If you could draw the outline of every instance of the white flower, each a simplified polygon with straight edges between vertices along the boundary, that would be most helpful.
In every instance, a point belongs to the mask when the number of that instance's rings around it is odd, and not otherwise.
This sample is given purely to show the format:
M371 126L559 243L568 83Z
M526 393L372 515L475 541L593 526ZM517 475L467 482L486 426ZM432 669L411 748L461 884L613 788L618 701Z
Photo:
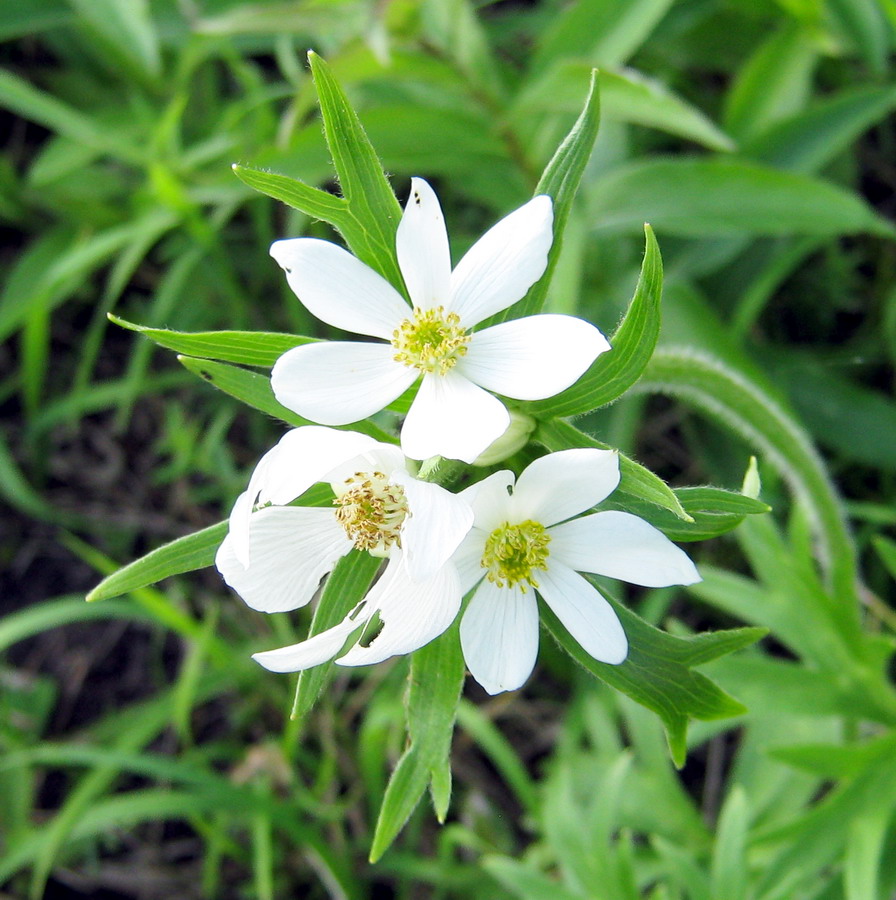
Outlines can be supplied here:
M364 664L414 650L440 634L455 618L462 598L455 566L449 560L472 524L472 513L466 501L438 486L415 479L406 469L406 460L398 448L359 434L317 426L292 429L261 459L231 514L229 531L216 556L216 565L225 580L254 609L266 612L288 611L308 604L322 579L353 547L390 560L381 578L343 624L296 646L254 655L262 665L275 671L293 671L322 662L336 654L348 636L378 613L384 627L367 648L356 647L339 661L348 665ZM330 482L336 497L333 508L288 505L317 482Z
M596 449L576 449L553 453L536 460L522 472L510 494L515 479L510 471L499 471L459 494L470 501L475 514L474 525L455 555L464 595L479 583L461 620L460 633L465 661L475 679L491 694L519 688L534 668L538 645L538 610L532 587L539 593L573 637L594 659L611 664L623 663L628 651L627 638L610 603L579 572L589 572L652 587L693 583L701 579L688 556L651 525L632 514L609 510L573 519L607 497L619 483L618 454Z
M519 300L544 273L552 240L553 207L549 196L538 196L493 226L451 270L448 239L439 203L428 183L416 177L396 235L396 252L413 310L393 286L341 247L326 241L304 238L274 242L270 253L286 272L289 285L308 309L321 320L346 331L382 339L387 343L319 342L291 349L278 360L272 371L272 389L282 405L315 422L336 426L359 421L387 406L422 376L422 382L402 428L401 441L405 455L418 460L438 455L470 462L506 431L510 420L506 407L488 391L523 401L550 397L574 383L609 343L596 328L583 320L563 315L540 315L509 321L474 333L470 329Z

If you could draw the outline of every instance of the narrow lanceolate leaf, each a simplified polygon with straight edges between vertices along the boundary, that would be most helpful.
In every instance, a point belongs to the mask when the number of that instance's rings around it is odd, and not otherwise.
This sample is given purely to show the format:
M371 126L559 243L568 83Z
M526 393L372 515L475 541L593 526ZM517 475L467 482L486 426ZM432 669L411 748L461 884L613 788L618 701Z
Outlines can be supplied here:
M535 195L546 194L553 199L553 241L544 275L529 291L523 299L495 318L495 322L531 315L539 312L544 305L553 272L562 249L563 235L573 201L597 136L600 118L600 99L596 69L592 69L589 87L583 110L569 133L560 145L545 169L535 189Z
M831 612L852 641L861 640L856 591L856 565L854 547L839 499L821 460L805 432L780 405L743 374L708 356L685 349L667 349L655 354L637 387L638 392L657 392L681 398L740 435L761 451L762 455L779 470L809 515L817 535L822 564L829 574L834 587Z
M347 203L344 199L284 175L274 173L248 166L233 164L232 169L235 175L250 187L307 214L312 217L326 222L341 230L349 216Z
M255 408L260 410L293 426L308 425L309 421L290 411L276 400L268 377L236 366L205 359L197 359L189 356L179 355L178 360L186 369L228 394Z
M86 600L90 602L109 599L156 583L166 577L191 571L212 565L218 548L227 533L229 523L224 521L168 543L109 575L87 595ZM332 492L328 485L314 485L298 499L302 506L328 506L332 501Z
M177 539L156 549L140 559L125 566L101 581L85 598L90 602L109 599L155 583L169 576L184 573L212 565L218 547L227 533L228 522L221 522L195 533Z
M390 779L378 819L369 858L373 863L386 851L407 821L429 784L438 818L442 822L446 816L450 790L449 755L457 708L464 679L465 669L459 641L458 623L456 623L440 637L415 652L412 658L407 703L409 746L399 761Z
M308 57L318 94L325 135L349 213L357 224L351 229L353 237L345 236L354 254L382 275L399 290L403 289L403 281L398 266L395 245L395 235L401 215L401 208L383 171L382 166L355 112L325 61L312 51Z
M617 508L634 514L647 520L674 541L698 541L717 537L732 530L740 524L746 516L767 513L772 508L760 501L735 492L708 486L676 489L675 493L685 511L693 518L692 522L683 521L667 510L660 509L645 501L627 500L623 503L615 503L612 497L604 504L604 508Z
M741 235L837 235L864 232L893 238L896 232L892 224L880 216L855 193L820 179L775 169L742 160L720 159L657 158L619 165L595 182L589 194L591 220L598 228L615 233L639 231L646 219L662 234L715 237Z
M228 331L206 332L181 332L144 326L127 321L110 313L108 317L112 322L124 328L147 336L161 346L194 357L271 368L279 357L289 349L316 340L305 336L279 333Z
M809 174L820 170L852 145L862 133L892 113L896 105L896 86L861 85L828 95L805 110L775 124L743 147L745 155L776 167Z
M692 522L692 518L682 506L680 500L669 486L651 471L621 453L619 457L621 479L618 491L668 510L686 522ZM539 422L533 438L551 452L568 449L592 447L607 450L612 448L581 431L568 422L558 419Z
M707 678L691 668L752 644L766 634L766 629L746 628L702 634L687 638L675 637L653 627L609 597L619 617L629 642L629 655L619 666L596 662L569 634L546 604L539 602L542 619L557 642L570 656L594 675L656 713L664 723L671 754L675 765L681 768L686 758L686 727L689 719L712 720L743 714L747 709Z
M311 424L308 420L292 412L276 400L272 390L270 380L267 376L226 363L186 356L178 356L178 361L187 369L224 392L259 410L292 426L299 426ZM395 442L376 426L368 422L361 422L350 425L352 430L362 432L384 442Z
M698 108L690 105L661 82L631 68L620 68L612 72L602 64L600 75L601 117L604 122L611 121L629 122L664 131L700 143L712 150L729 151L736 149L733 140ZM565 58L520 90L508 115L520 123L533 114L565 112L578 112L581 94L581 85L587 79L590 68L588 63Z
M585 374L572 386L554 397L531 404L530 409L536 414L564 417L578 415L613 402L638 380L651 357L660 333L663 274L662 261L656 240L650 225L645 225L646 249L634 295L624 319L610 339L611 350L600 355Z
M353 550L341 559L328 577L315 611L308 636L309 638L341 622L364 597L383 561L366 553ZM323 687L332 673L335 663L329 662L300 672L291 715L292 719L304 717L312 708Z

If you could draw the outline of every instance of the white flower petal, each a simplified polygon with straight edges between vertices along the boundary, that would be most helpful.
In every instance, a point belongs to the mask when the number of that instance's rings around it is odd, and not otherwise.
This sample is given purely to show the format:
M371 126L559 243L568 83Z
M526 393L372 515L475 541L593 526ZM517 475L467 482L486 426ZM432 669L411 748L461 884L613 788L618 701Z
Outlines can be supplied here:
M240 494L233 506L229 519L229 530L225 541L229 541L231 551L242 566L246 567L249 565L249 519L253 506L253 499L248 489Z
M517 481L511 502L514 521L534 520L547 527L589 509L609 495L619 483L619 471L618 454L614 451L585 448L550 453L534 461L521 474Z
M252 658L268 670L280 673L300 671L323 663L333 658L343 647L348 637L366 623L372 615L372 609L362 601L342 622L299 643L285 647L253 654Z
M461 642L466 663L475 680L491 695L519 688L530 675L536 661L538 645L538 615L536 599L532 592L524 593L517 587L498 588L490 581L484 579L473 596L462 618L460 628Z
M589 582L576 572L552 558L547 570L538 572L539 592L569 632L590 655L599 661L615 665L624 661L629 650L625 633L612 606Z
M464 327L470 328L522 298L545 271L548 253L553 240L553 216L551 198L541 194L499 221L475 243L460 261L451 276L451 304L449 310L458 314Z
M453 565L446 565L425 581L416 581L411 578L400 556L391 559L385 574L367 596L368 603L377 608L383 624L380 632L367 647L356 646L336 661L339 665L350 666L366 665L380 662L392 656L409 653L423 646L441 634L453 621L460 607L461 597L457 573Z
M456 566L460 583L461 596L465 596L483 577L486 571L481 564L487 533L474 527L464 539L452 558L451 562Z
M438 485L417 480L405 472L395 472L392 479L404 487L410 515L405 519L401 536L402 549L411 578L418 581L429 578L448 561L472 526L473 520L473 510L461 496L452 494Z
M359 421L382 409L404 392L416 379L418 372L395 361L392 345L355 342L322 342L293 348L280 357L273 368L271 382L277 401L307 419L327 425L343 425Z
M299 507L267 507L252 514L248 523L253 557L248 567L243 566L235 554L231 537L225 538L216 555L216 566L228 585L236 591L251 608L267 613L291 610L306 605L311 599L324 575L331 571L337 561L350 550L352 545L331 510Z
M574 569L619 579L635 584L650 587L692 584L702 580L688 555L658 530L639 517L621 511L604 511L550 528L551 541L550 546L551 559L555 558Z
M571 316L546 314L508 321L477 332L471 338L467 354L458 361L457 371L475 383L491 391L520 400L537 400L553 396L576 382L599 354L611 348L602 333L588 322Z
M430 186L422 178L412 178L411 189L396 236L396 248L399 265L414 306L425 309L447 304L449 300L451 267L448 239L444 220L438 199Z
M365 449L378 446L374 439L362 434L316 426L303 426L289 431L262 457L251 475L248 488L237 500L231 513L229 533L237 559L246 567L250 562L249 533L249 519L253 507L264 504L285 505L298 497L314 484L323 480L335 461L355 456Z
M489 533L507 520L510 510L510 494L508 489L513 486L515 479L513 473L507 470L501 470L464 489L460 494L473 509L475 527Z
M449 371L444 375L429 374L425 376L402 427L401 444L404 454L413 459L422 460L437 455L470 463L508 428L510 420L509 413L499 400L461 376Z
M345 491L345 480L359 472L371 473L378 472L389 474L396 470L404 471L405 457L399 448L394 445L371 442L371 446L357 455L347 459L329 470L322 479L332 484L335 493L339 496Z
M306 308L324 322L353 333L373 336L389 340L398 324L409 315L409 307L402 297L386 280L340 246L327 241L309 238L276 241L269 251L286 273L289 285Z
M262 476L256 480L254 473L249 486L257 485L259 492L257 502L284 505L295 499L316 483L329 480L328 475L334 464L342 460L350 460L368 450L372 451L379 446L373 438L356 432L338 430L320 426L304 426L288 431L266 456L268 461Z

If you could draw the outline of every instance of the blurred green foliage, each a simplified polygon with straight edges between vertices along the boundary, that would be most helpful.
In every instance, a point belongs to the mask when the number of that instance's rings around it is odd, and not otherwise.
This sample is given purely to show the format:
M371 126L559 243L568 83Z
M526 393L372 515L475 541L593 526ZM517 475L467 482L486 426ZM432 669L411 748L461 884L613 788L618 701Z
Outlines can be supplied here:
M893 650L894 527L896 306L893 35L896 8L890 0L590 0L470 4L461 0L241 2L151 0L36 0L0 7L0 105L5 111L1 180L0 399L9 424L0 436L0 495L9 507L1 553L8 572L0 644L0 881L14 897L106 889L142 896L569 898L679 900L874 900L896 891ZM266 249L274 239L306 233L332 238L329 227L251 190L230 168L267 169L331 190L333 175L304 52L322 53L357 110L400 198L412 174L437 183L457 255L489 224L530 196L549 158L582 109L592 66L600 67L601 128L574 204L546 300L550 311L582 314L610 334L635 289L649 220L663 253L666 278L659 352L629 396L576 424L678 483L710 482L737 490L751 452L759 455L763 495L776 511L700 548L701 585L628 598L640 615L679 636L746 623L771 629L766 643L701 669L750 709L737 720L692 725L687 767L675 772L657 718L579 670L546 641L537 677L519 694L485 702L471 689L460 704L453 759L455 791L444 827L422 806L376 867L365 863L388 777L405 750L402 693L408 660L337 676L306 717L286 720L294 685L251 664L250 651L291 640L307 619L257 616L227 593L212 573L136 588L126 601L82 602L97 577L163 542L219 521L282 426L201 383L166 350L109 322L107 313L157 329L286 332L326 338L291 295ZM116 694L88 674L105 660L93 634L112 642Z

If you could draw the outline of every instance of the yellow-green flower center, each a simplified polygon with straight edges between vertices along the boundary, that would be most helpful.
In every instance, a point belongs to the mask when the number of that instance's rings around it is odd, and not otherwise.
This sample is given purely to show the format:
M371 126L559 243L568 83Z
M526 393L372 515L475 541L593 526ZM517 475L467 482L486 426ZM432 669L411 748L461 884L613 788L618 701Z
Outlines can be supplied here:
M416 368L425 373L437 373L443 375L456 365L458 358L466 354L470 336L461 325L459 316L455 313L445 313L444 307L440 306L428 310L414 309L411 317L403 321L393 333L391 342L396 351L393 359L407 366Z
M481 564L487 570L486 577L499 587L519 585L522 591L526 592L529 586L540 587L534 573L539 570L546 570L551 538L542 524L531 520L513 525L505 522L490 534L485 543Z
M404 487L390 483L386 475L380 472L358 472L345 480L344 485L334 486L337 496L334 502L338 507L335 516L357 549L365 550L376 556L385 556L393 545L401 546L400 530L409 513Z

